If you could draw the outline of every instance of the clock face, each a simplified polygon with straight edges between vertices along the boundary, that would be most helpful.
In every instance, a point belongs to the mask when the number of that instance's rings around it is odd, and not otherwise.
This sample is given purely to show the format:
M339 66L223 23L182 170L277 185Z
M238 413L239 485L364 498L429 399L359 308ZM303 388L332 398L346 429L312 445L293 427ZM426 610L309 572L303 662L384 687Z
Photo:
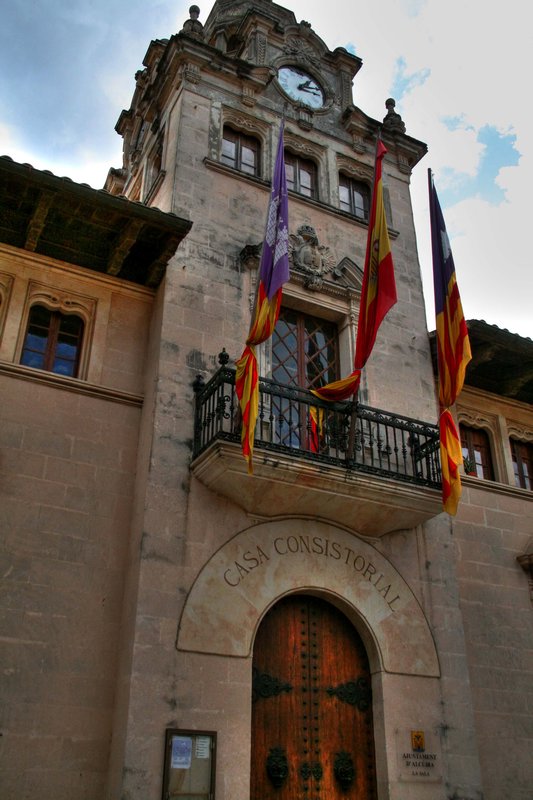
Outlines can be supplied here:
M294 100L300 102L309 107L314 109L321 108L324 104L324 92L316 80L298 67L288 66L284 66L278 70L278 81L283 90Z

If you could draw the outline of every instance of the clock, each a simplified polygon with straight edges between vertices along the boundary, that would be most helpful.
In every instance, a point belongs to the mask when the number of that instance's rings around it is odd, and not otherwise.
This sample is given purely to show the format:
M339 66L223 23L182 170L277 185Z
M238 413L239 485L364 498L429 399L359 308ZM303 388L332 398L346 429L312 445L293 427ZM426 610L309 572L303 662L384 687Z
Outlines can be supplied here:
M301 103L313 109L317 109L323 107L325 99L324 92L318 82L314 78L298 67L292 66L283 66L278 71L277 79L279 84L284 91L291 99Z

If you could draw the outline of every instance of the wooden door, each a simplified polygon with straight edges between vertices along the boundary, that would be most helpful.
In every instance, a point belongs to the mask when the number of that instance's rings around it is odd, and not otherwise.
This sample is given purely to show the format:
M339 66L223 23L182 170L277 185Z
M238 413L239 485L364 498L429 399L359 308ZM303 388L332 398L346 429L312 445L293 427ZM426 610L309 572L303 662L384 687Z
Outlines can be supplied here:
M260 625L254 646L253 673L251 800L376 800L370 675L367 655L361 639L347 618L332 605L316 597L305 595L293 595L282 600L269 611Z

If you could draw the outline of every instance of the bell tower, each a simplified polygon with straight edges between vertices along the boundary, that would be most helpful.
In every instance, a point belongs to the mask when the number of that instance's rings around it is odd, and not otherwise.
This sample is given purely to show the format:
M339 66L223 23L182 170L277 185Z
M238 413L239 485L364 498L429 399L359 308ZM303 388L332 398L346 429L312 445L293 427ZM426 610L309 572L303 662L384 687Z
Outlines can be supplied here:
M431 360L409 191L410 173L426 152L426 145L409 135L392 99L387 100L384 120L371 119L357 106L352 84L363 64L359 57L340 46L331 51L307 21L297 21L293 12L269 0L216 0L205 21L198 6L192 6L178 33L151 42L137 75L131 106L122 112L115 128L124 139L122 167L109 171L107 190L191 221L191 230L170 261L158 292L149 350L152 355L144 407L142 439L149 454L137 478L139 486L124 630L123 657L113 748L111 789L126 791L132 781L148 798L157 768L154 748L141 748L137 723L147 711L143 620L157 615L160 593L168 599L167 619L179 620L193 580L210 554L250 525L250 516L328 517L331 524L356 526L364 538L421 522L439 509L434 497L419 505L396 494L391 503L384 486L346 498L337 480L317 473L316 488L301 476L298 458L306 448L321 456L320 434L313 445L309 426L287 392L305 391L350 373L352 366L378 133L387 149L383 170L384 195L400 302L383 324L360 393L360 401L422 420L436 416ZM262 433L287 456L282 477L277 459L259 458L254 478L242 474L241 457L235 444L228 460L198 454L204 424L194 420L194 393L222 368L232 369L243 348L250 322L277 143L282 119L289 204L290 281L284 285L279 326L258 353L260 376L285 388L263 402ZM228 768L238 755L222 747L223 800L248 800L250 788L252 651L234 657L206 642L207 654L193 653L199 644L166 636L163 645L149 648L155 691L149 712L171 727L201 728L204 717L224 738L231 729L238 730L239 756L245 766L237 775ZM215 672L219 661L238 674L242 690L229 708ZM223 391L209 420L235 420L235 408L222 408L230 395ZM154 552L167 564L154 585ZM169 716L163 697L175 696L178 713ZM341 454L344 438L340 428L330 440ZM195 700L199 675L205 682L201 700ZM231 638L232 622L229 606L224 623ZM348 673L330 680L340 683L353 677ZM331 758L349 748L339 743ZM210 707L218 708L220 728Z

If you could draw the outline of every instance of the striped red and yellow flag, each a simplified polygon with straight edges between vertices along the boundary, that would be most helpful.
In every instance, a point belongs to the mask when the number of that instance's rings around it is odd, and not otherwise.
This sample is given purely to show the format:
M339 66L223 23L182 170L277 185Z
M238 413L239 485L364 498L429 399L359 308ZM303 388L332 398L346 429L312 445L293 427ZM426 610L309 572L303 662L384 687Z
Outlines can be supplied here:
M428 170L435 306L440 415L439 419L443 509L452 515L456 514L461 492L459 468L463 462L461 442L450 410L462 389L467 365L471 358L470 344L457 283L454 262L441 209L430 170Z
M378 138L373 197L369 226L361 300L357 332L355 360L355 369L362 369L370 356L380 324L389 310L397 301L397 297L392 256L383 199L382 168L382 160L387 151L381 140Z
M288 198L285 171L283 133L284 123L282 122L280 130L264 239L259 270L259 281L252 321L244 350L236 366L236 391L239 401L242 421L241 436L241 443L243 455L248 463L248 472L253 473L253 451L259 398L257 361L255 347L271 337L279 315L282 295L282 286L289 278L288 243Z
M387 313L397 300L394 269L383 199L382 170L382 160L387 151L381 140L377 141L374 183L368 233L356 342L354 371L346 378L331 383L318 389L312 390L315 395L326 401L336 401L345 400L357 394L360 382L361 372L371 353L380 324Z

